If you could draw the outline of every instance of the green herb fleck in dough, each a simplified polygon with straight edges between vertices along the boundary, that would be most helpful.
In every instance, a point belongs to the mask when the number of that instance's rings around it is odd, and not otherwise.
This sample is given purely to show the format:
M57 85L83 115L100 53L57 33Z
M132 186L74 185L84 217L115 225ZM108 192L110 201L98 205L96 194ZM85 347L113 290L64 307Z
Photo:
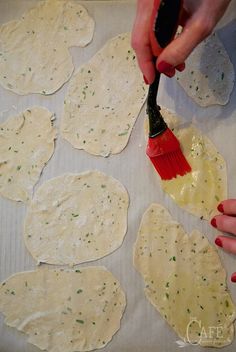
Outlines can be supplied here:
M77 294L79 294L83 292L82 288L81 290L80 288L78 291L77 289Z
M82 324L84 324L84 321L79 319L76 319L76 322Z
M174 256L170 258L169 261L176 261L176 257Z
M118 136L123 136L128 134L128 131L124 131L124 132L118 134Z

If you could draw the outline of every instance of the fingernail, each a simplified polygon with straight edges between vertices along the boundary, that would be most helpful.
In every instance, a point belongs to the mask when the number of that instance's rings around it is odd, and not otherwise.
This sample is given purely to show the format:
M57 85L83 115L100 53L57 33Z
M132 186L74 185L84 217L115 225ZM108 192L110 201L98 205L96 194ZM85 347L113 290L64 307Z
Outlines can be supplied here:
M164 73L164 75L170 78L174 77L175 73L175 69L174 71L168 73Z
M177 64L176 69L180 72L184 71L185 67L185 63L182 63L178 65Z
M172 70L173 72L174 67L170 64L164 61L162 61L158 64L158 68L159 72L163 73L168 75Z
M224 204L220 203L217 208L219 212L224 213L223 205Z
M147 78L143 75L144 82L147 84L149 84Z
M214 217L211 221L211 225L216 228L217 227L216 220Z
M166 71L164 74L165 75L170 78L172 78L175 74L175 70L171 70L173 71L167 73Z
M217 237L215 240L215 244L220 247L223 247L221 239Z
M236 273L233 273L231 277L231 281L234 282L236 282Z

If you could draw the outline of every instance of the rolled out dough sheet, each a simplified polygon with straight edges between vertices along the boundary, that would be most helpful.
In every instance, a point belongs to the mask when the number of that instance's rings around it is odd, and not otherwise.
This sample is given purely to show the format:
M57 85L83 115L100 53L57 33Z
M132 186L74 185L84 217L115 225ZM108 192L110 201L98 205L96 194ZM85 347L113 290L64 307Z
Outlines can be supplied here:
M129 202L129 197L127 192L123 185L117 180L98 171L89 171L79 174L67 174L57 177L46 182L35 192L34 197L28 209L25 221L24 232L24 238L26 246L33 257L38 263L42 262L52 264L67 264L72 265L97 259L109 254L118 248L122 243L127 230L127 213Z
M56 129L52 126L52 121L54 117L52 113L46 109L41 107L31 107L18 115L8 118L5 122L0 125L0 194L5 197L17 201L28 202L32 196L33 188L38 180L43 169L48 161L51 157L54 151L54 141L56 137Z
M68 49L72 46L79 46L83 47L89 43L92 39L94 30L94 21L88 14L86 9L76 1L52 0L40 1L38 5L24 14L19 20L14 20L0 26L0 84L5 88L21 95L31 94L29 93L51 94L58 90L70 77L74 69L72 58Z
M234 86L235 78L234 68L226 51L221 41L215 32L208 38L201 43L200 43L186 61L186 67L184 71L176 75L177 82L181 85L187 94L199 105L205 107L217 104L223 105L227 104Z
M70 82L64 105L64 113L61 125L61 131L62 137L69 141L73 147L84 150L91 154L100 155L104 157L121 152L127 144L134 124L147 95L147 87L144 82L136 61L135 54L130 44L130 33L123 33L109 40L101 50L87 63L80 67Z
M50 352L64 352L89 351L103 347L109 342L120 327L120 323L126 304L125 295L117 279L103 267L85 267L72 271L61 269L49 269L45 267L34 271L23 272L15 274L2 283L0 289L0 310L4 315L6 324L23 332L27 335L28 341L42 350Z
M209 219L217 213L217 205L223 200L227 198L227 171L225 161L209 138L193 125L182 128L179 126L180 118L166 108L162 108L161 112L169 127L173 130L181 145L181 148L193 171L185 175L177 177L167 181L161 181L161 185L164 191L170 195L171 197L181 208L202 219Z
M216 250L210 245L206 237L196 230L188 236L180 224L173 220L170 214L163 206L152 203L143 215L134 249L134 265L142 276L145 283L145 295L184 342L203 346L222 347L232 343L234 336L234 329L233 322L236 316L236 308L232 301L226 286L226 274Z

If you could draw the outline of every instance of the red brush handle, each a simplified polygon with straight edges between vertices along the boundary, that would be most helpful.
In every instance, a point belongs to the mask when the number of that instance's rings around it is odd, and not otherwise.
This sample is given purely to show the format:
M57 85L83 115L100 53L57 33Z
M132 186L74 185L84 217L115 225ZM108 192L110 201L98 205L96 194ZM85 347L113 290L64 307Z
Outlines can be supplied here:
M168 31L170 31L170 35L168 41L165 46L169 44L173 39L176 33L180 18L182 8L183 4L183 0L175 1L177 0L170 0L172 1L164 0L154 0L153 8L151 18L149 34L152 52L155 57L158 57L164 49L163 45L161 46L157 39L155 31L156 22L158 25L158 21L163 23L163 17L161 22L159 17L163 15L162 14L161 7L171 7L168 18L166 22L168 26ZM159 27L160 35L164 34L166 33L161 33L166 29ZM179 12L173 14L171 11ZM178 1L179 5L176 5Z

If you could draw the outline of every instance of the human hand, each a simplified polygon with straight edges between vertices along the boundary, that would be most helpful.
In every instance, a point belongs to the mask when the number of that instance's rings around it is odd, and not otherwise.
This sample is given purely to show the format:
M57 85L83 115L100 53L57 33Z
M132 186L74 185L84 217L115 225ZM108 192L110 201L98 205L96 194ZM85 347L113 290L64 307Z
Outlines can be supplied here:
M215 216L211 221L211 225L221 231L226 232L233 235L236 235L236 199L229 199L224 201L219 204L218 209L222 214L220 215ZM229 237L221 235L216 237L215 242L217 246L221 247L227 251L236 254L236 238ZM231 279L232 282L236 282L236 272L232 274Z
M226 10L231 0L183 0L183 10L180 19L180 23L183 27L182 33L171 42L163 51L159 56L156 63L156 67L160 72L165 74L169 77L173 77L175 73L175 69L183 71L185 67L184 62L196 46L210 34ZM154 81L155 75L155 65L153 61L153 56L149 39L149 35L150 21L154 0L137 0L137 6L136 17L133 28L131 43L136 53L138 62L146 83L150 84Z

